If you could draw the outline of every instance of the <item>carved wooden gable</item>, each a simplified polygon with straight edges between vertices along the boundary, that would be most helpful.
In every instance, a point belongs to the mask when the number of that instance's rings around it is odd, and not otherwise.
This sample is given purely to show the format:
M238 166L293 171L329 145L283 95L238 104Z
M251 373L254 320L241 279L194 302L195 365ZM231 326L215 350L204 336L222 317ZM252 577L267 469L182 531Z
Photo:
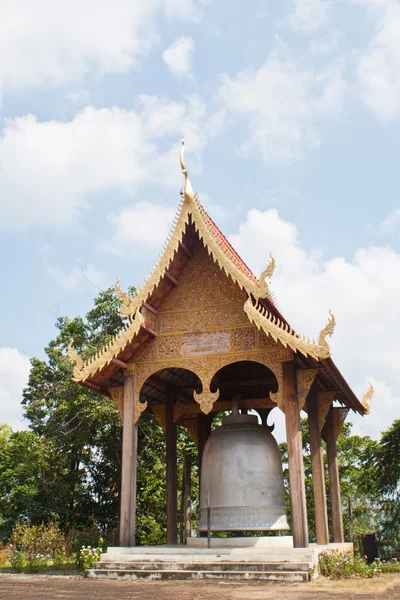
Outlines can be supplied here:
M133 359L137 382L136 388L138 396L143 383L150 375L162 369L173 367L189 369L198 375L203 385L203 392L195 397L204 412L209 412L218 395L211 393L209 388L212 378L219 369L231 363L246 360L252 360L266 365L273 371L278 380L279 388L278 393L270 396L277 402L280 398L282 377L281 368L281 360L291 358L291 351L264 334L251 324L243 308L248 295L225 274L209 255L203 245L199 243L192 259L181 276L177 286L159 308L157 318L146 310L145 319L152 318L151 326L158 334L142 352ZM144 410L145 405L141 405L139 409Z

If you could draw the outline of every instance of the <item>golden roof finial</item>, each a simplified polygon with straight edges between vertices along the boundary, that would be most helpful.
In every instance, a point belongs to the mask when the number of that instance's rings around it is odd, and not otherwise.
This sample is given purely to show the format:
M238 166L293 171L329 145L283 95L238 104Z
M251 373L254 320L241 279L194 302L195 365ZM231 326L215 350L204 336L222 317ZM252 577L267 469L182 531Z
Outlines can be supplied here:
M122 300L122 304L120 310L120 317L132 317L136 309L133 300L129 294L125 293L121 288L119 284L121 282L119 276L115 286L115 292L118 298Z
M331 337L334 331L336 325L336 321L334 316L331 310L329 310L330 317L325 327L321 331L318 338L318 343L320 347L324 348L327 352L329 357L330 353L330 347L325 337Z
M194 201L195 197L191 184L189 177L184 161L184 137L182 137L182 143L180 155L180 162L183 175L184 173L185 179L184 191L183 193L185 201Z
M69 343L68 346L68 356L71 363L76 365L76 367L78 370L82 369L83 365L83 361L77 354L73 346L73 339L71 338Z
M269 284L275 269L276 263L272 253L270 253L270 258L265 269L261 274L258 280L260 286L262 291L260 297L266 298L270 295Z
M363 397L361 403L365 409L366 410L366 414L370 414L370 407L369 402L372 398L374 393L374 389L370 381L369 383L369 387L367 392Z

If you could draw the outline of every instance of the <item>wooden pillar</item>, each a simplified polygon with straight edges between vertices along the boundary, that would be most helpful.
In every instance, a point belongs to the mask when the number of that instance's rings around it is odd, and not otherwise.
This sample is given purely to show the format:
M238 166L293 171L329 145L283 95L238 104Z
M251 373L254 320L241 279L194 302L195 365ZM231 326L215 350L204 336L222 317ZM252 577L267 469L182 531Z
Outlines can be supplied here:
M308 411L308 419L311 457L313 489L315 513L316 533L317 544L324 545L329 544L329 532L327 508L324 469L323 455L321 443L321 436L318 412L318 399L317 394L311 392L307 401Z
M166 486L167 516L167 544L172 545L177 544L177 428L174 422L174 409L175 397L173 391L167 393L166 402L166 475L167 479Z
M124 379L124 393L122 447L121 495L120 508L120 523L119 542L122 547L135 546L136 504L136 485L137 463L137 426L134 422L135 418L134 393L135 378L133 374L127 374Z
M285 417L288 452L289 480L290 488L291 518L292 524L293 542L294 548L305 548L309 546L307 513L305 487L302 440L300 421L300 412L298 406L296 384L296 365L295 361L283 362L283 386Z
M339 475L336 447L336 441L337 437L335 432L334 421L334 409L331 405L324 429L324 436L327 446L328 467L330 488L333 534L333 542L340 543L344 542L343 524Z
M186 544L187 538L191 536L191 466L191 462L190 455L186 454L184 456L182 479L181 509L180 539L180 544Z

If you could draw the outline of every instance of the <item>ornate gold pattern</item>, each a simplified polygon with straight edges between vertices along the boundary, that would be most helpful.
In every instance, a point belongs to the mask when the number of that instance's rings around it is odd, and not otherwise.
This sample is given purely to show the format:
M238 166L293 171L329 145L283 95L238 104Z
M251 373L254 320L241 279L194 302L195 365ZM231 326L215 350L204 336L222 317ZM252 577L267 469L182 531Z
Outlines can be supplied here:
M336 325L336 321L333 314L330 309L329 311L330 317L325 327L321 331L318 338L318 342L319 346L325 350L326 355L321 358L327 358L330 354L330 347L325 337L332 337Z
M181 344L180 337L173 335L166 335L168 336L163 336L157 341L158 353L160 357L164 357L166 358L176 356L179 354Z
M296 374L297 380L297 389L298 403L299 411L303 410L311 387L319 370L315 369L309 369L307 370L297 370Z
M361 402L366 411L366 415L370 414L370 401L372 398L374 393L374 389L370 381L369 383L369 387L367 392L363 397Z
M259 331L258 332L258 347L261 349L270 349L275 347L276 346L276 342L268 335L264 333L265 332L261 330Z
M318 410L319 426L321 432L323 428L328 414L328 413L333 401L336 399L336 392L326 392L318 392Z
M308 355L316 359L327 358L329 355L329 349L316 345L315 341L302 337L287 325L274 316L261 306L257 308L253 305L251 298L248 298L244 306L244 309L249 318L250 322L254 322L258 329L262 329L267 334L271 336L276 341L280 341L285 347L289 346L295 352L299 351L306 356Z
M112 386L108 388L108 390L112 399L113 399L122 419L123 419L123 409L124 387L122 386Z
M261 290L260 297L265 298L269 297L270 293L269 284L275 269L276 265L275 259L270 252L270 259L265 269L261 274L258 281Z
M237 351L246 351L255 349L256 343L256 332L254 328L250 327L245 328L235 329L233 333L233 339L234 349Z

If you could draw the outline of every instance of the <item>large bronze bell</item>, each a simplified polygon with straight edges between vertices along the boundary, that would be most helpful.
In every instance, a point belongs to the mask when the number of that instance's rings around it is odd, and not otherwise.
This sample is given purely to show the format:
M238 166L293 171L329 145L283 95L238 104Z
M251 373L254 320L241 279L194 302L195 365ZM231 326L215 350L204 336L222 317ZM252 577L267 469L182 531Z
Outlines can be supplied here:
M237 402L233 402L233 413L223 417L222 426L211 433L205 445L202 461L200 491L200 531L207 531L207 506L210 505L210 531L265 530L288 530L284 493L283 473L278 444L267 426L258 424L257 416L237 413Z

